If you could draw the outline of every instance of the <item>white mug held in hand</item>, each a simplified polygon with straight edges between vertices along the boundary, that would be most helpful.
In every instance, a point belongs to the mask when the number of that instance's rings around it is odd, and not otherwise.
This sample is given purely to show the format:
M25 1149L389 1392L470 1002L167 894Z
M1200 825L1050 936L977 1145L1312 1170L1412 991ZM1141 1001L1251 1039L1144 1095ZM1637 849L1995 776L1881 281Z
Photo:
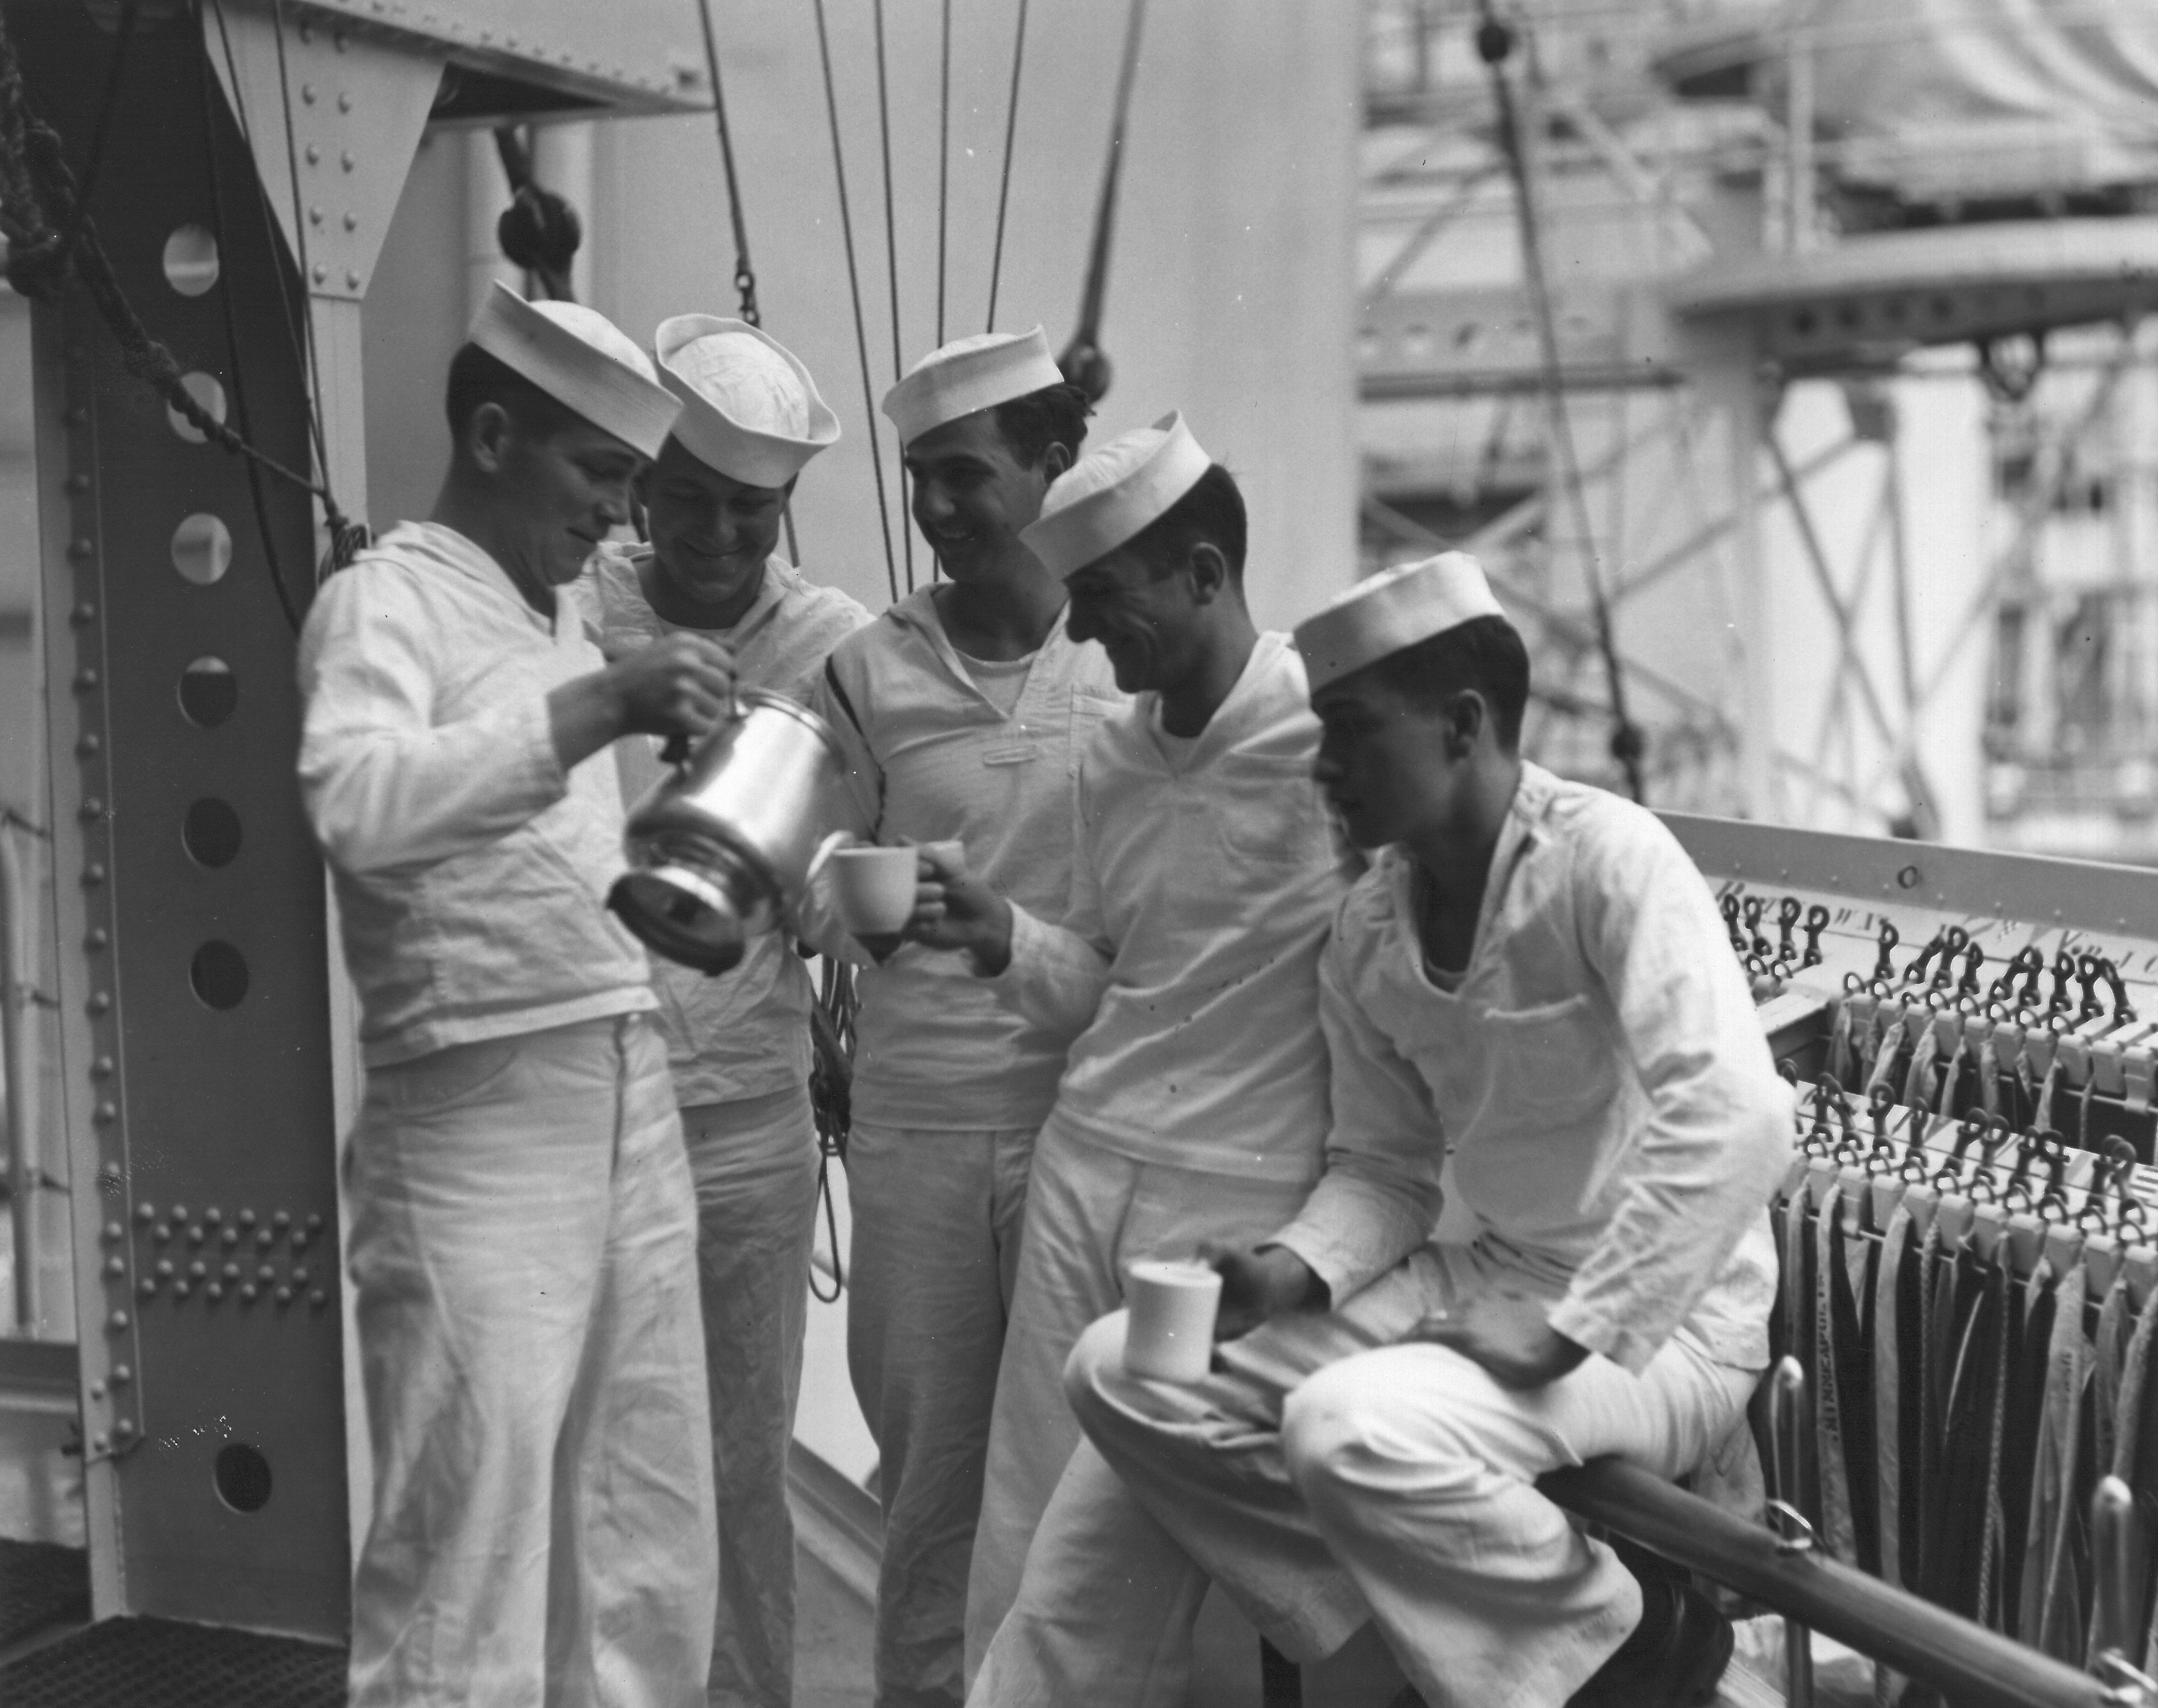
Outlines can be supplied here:
M1128 1270L1127 1289L1129 1313L1123 1358L1124 1369L1131 1374L1175 1382L1195 1382L1205 1377L1210 1370L1215 1325L1221 1287L1221 1275L1211 1267L1197 1262L1149 1260L1133 1262Z
M917 854L915 848L857 846L835 849L829 864L832 895L842 922L853 934L896 934L902 929L913 911L916 886Z

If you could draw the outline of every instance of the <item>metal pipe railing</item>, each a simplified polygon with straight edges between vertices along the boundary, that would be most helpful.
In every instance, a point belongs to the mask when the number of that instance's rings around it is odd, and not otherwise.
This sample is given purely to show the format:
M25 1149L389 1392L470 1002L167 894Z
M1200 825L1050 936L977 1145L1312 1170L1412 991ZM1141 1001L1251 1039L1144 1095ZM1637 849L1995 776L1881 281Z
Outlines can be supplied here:
M28 914L21 864L13 842L12 821L0 818L0 1114L4 1114L7 1133L10 1222L13 1237L16 1327L24 1335L34 1334L40 1314L37 1236L40 1168L30 1123L25 1115L24 1078L28 1057L22 1033L31 989L21 967L22 922Z
M2143 1624L2140 1618L2142 1550L2137 1532L2133 1493L2124 1481L2109 1474L2101 1478L2092 1497L2091 1528L2093 1574L2093 1616L2089 1644L2092 1674L2111 1689L2109 1699L2124 1708L2153 1708L2158 1702L2158 1686L2137 1664L2142 1651Z
M2091 1676L1830 1557L1815 1545L1795 1509L1773 1530L1747 1522L1622 1460L1608 1458L1551 1473L1539 1481L1539 1489L1562 1508L1766 1606L1797 1628L1790 1650L1804 1650L1804 1630L1816 1630L1936 1690L1965 1708L2149 1708L2116 1649L2116 1668L2102 1678ZM1794 1360L1786 1359L1777 1372L1770 1397L1779 1422L1778 1459L1793 1461L1804 1409L1804 1375ZM1791 1668L1790 1682L1810 1684L1810 1659ZM2125 1603L2126 1588L2108 1588L2115 1607ZM2120 1556L2109 1517L2105 1546ZM2125 1572L2108 1577L2111 1586L2134 1582ZM1797 1493L1790 1482L1780 1482L1779 1496Z

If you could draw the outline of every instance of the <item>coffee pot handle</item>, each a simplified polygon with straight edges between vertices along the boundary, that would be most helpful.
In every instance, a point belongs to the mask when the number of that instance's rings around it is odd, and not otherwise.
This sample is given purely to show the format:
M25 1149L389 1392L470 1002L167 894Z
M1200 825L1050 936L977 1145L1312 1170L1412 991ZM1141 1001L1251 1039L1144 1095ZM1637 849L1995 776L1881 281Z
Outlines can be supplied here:
M685 767L693 757L698 745L684 732L679 731L668 738L660 753L661 762L677 770ZM744 716L739 697L731 687L725 713L725 722L739 722Z

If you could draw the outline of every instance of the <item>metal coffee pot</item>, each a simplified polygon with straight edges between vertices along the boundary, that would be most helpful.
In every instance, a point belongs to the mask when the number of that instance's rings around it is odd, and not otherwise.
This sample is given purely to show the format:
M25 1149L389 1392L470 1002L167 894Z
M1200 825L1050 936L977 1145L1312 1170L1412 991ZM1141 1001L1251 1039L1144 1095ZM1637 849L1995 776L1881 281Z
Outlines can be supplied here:
M843 838L829 832L842 761L828 726L817 715L782 695L744 689L726 718L631 811L627 824L626 851L632 869L613 885L607 904L653 952L708 973L725 973L741 962L749 937L785 923L798 909L823 854Z

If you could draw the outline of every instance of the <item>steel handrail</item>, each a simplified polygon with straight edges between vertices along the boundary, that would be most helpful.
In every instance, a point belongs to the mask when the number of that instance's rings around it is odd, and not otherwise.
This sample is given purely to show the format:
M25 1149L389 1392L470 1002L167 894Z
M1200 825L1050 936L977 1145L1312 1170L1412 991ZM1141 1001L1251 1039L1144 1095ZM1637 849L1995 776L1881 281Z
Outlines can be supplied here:
M2117 1708L2142 1700L2128 1680L2097 1679L1827 1556L1805 1533L1788 1526L1784 1533L1752 1524L1663 1480L1648 1470L1615 1458L1548 1473L1536 1486L1558 1505L1767 1607L1794 1626L1814 1629L1939 1690L1961 1708ZM1788 1358L1773 1377L1777 1411L1794 1430L1804 1391L1804 1373Z

